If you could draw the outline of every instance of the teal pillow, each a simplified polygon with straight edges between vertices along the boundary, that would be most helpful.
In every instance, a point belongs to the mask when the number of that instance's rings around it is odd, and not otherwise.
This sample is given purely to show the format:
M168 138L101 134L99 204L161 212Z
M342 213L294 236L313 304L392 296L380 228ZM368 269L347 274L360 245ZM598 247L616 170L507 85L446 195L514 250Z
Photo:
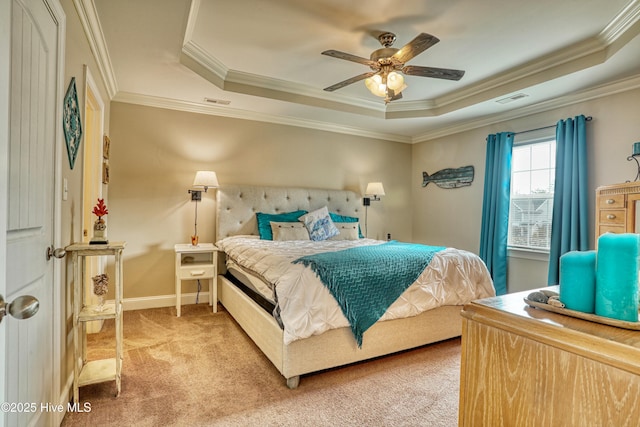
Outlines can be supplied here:
M273 236L270 222L298 222L298 218L307 213L304 209L296 211L279 214L256 213L256 215L258 226L258 231L261 239L266 240L273 240Z
M348 223L355 222L359 222L359 218L355 217L348 216L342 215L336 213L330 212L329 214L333 222L344 222ZM364 238L359 225L359 229L358 233L360 238Z

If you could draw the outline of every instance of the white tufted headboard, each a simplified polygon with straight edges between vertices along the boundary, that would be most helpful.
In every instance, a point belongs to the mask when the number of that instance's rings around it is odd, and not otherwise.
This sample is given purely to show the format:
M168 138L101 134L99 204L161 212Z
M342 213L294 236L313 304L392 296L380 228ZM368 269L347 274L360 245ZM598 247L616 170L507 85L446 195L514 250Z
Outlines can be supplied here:
M256 212L275 213L283 213L302 209L310 211L327 206L330 212L361 218L360 214L363 210L361 197L354 192L345 190L334 190L312 189L280 187L265 187L242 185L225 185L217 189L216 241L228 236L241 234L246 235L258 235Z

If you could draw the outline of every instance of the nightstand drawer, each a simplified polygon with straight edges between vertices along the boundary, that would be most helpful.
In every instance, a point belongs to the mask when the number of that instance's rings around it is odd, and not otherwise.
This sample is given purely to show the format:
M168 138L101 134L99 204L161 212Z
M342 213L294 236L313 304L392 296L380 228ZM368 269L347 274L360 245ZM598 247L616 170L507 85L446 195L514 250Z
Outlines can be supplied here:
M211 265L190 265L188 266L183 266L178 269L176 273L179 279L187 280L191 279L195 280L201 278L212 278L214 275L214 267Z
M612 209L608 210L603 210L599 211L599 220L600 224L619 225L624 225L625 221L626 211L623 209Z

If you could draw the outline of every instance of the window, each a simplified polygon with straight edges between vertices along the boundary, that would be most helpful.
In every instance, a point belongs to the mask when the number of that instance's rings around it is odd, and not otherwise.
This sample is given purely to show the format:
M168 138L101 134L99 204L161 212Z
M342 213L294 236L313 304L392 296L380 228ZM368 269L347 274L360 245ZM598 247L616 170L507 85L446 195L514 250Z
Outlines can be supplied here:
M512 248L541 251L548 251L550 247L554 189L556 144L555 140L546 140L538 142L517 145L513 147L512 156L512 172L509 219L508 247Z

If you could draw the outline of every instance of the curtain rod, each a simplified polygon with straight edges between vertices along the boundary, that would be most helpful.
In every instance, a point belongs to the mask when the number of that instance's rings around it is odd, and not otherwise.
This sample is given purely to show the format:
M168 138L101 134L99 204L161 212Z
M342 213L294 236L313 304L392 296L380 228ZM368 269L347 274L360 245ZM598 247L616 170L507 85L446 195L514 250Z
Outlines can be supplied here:
M538 128L526 130L518 132L512 132L513 135L515 135L532 132L556 127L558 125L552 125L550 126L540 127ZM589 116L585 118L586 121L590 121L592 120L592 116Z

